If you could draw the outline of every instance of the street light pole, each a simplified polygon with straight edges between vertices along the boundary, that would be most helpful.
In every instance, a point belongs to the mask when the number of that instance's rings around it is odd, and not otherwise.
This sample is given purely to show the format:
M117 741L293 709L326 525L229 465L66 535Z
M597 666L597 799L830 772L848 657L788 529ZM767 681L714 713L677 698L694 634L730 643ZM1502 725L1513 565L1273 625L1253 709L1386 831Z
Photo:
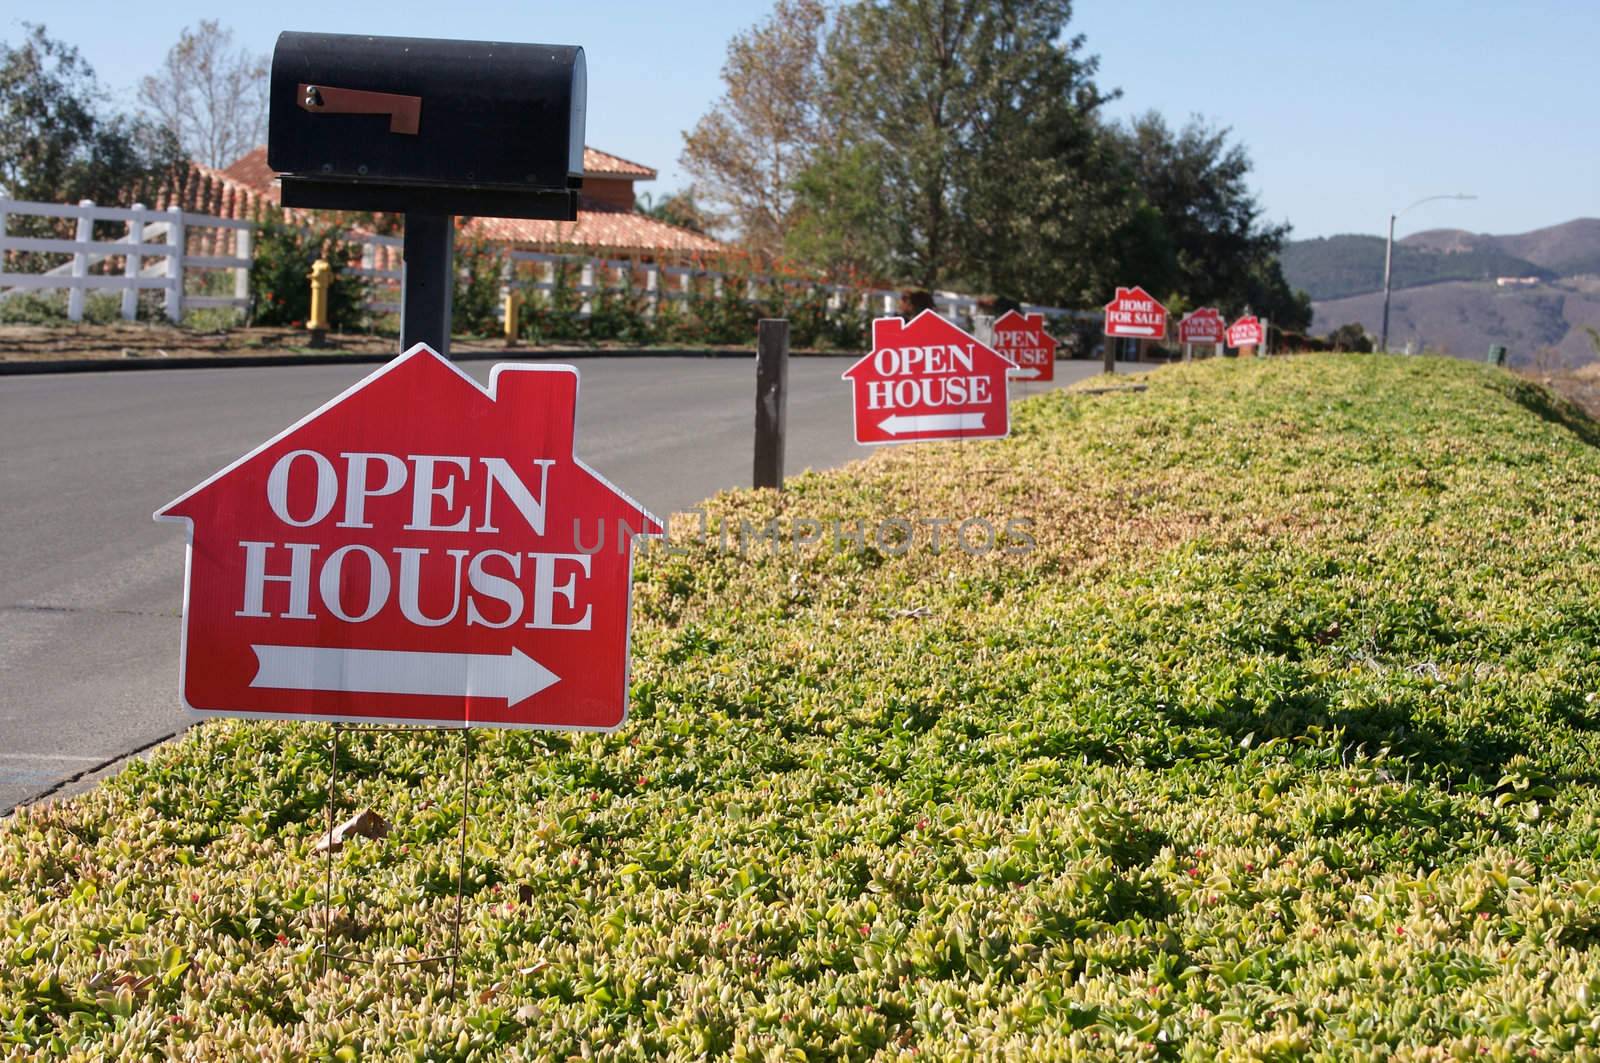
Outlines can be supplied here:
M1425 197L1390 215L1386 248L1384 278L1384 295L1382 325L1378 350L1382 353L1388 353L1388 340L1390 316L1393 246L1395 225L1398 217L1416 207L1429 202L1446 199L1465 200L1477 199L1476 195L1457 193Z
M1388 340L1390 316L1392 265L1392 255L1395 225L1398 215L1393 213L1390 217L1386 247L1384 277L1384 296L1382 322L1379 350L1382 353L1388 353Z

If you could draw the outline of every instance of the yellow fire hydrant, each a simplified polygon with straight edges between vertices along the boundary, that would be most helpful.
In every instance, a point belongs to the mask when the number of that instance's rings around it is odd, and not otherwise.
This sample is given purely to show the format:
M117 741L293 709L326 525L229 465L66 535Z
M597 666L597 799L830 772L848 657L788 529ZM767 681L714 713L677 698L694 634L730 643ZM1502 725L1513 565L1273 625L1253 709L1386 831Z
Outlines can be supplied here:
M328 294L333 282L333 271L330 263L324 259L317 259L309 272L311 309L306 326L311 335L311 347L324 347L326 340L326 333L329 328L328 313Z
M523 297L522 291L511 290L506 292L504 299L503 324L504 339L507 346L513 346L518 342L520 308Z

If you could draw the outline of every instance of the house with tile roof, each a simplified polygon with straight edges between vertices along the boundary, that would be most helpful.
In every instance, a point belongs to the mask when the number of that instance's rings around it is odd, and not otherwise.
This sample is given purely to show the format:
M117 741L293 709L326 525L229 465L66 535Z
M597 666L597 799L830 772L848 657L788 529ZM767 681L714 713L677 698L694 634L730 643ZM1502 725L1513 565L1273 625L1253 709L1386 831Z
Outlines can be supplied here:
M730 253L736 249L710 237L639 213L635 207L634 182L656 179L657 170L590 147L584 147L585 172L577 219L569 222L524 219L474 218L460 220L461 233L522 250L583 253L671 262ZM188 209L225 217L252 217L265 206L282 202L278 176L267 164L266 147L260 146L219 171L195 164L191 182L170 199Z

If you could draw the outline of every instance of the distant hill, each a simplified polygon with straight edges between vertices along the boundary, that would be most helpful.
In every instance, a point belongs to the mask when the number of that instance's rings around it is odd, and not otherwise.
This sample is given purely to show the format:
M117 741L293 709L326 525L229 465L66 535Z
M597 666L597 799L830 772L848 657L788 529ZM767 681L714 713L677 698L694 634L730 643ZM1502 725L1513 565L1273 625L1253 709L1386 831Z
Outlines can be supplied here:
M1410 341L1421 347L1474 358L1484 357L1490 344L1506 345L1514 364L1553 367L1550 363L1575 367L1594 360L1595 353L1584 326L1600 328L1600 277L1586 276L1544 283L1533 287L1502 288L1486 281L1456 281L1397 290L1391 300L1390 349L1401 349ZM1360 323L1374 336L1381 328L1382 292L1314 302L1313 333L1324 334L1345 323Z
M1315 300L1336 298L1383 289L1385 239L1376 236L1342 235L1287 243L1280 256L1289 285L1307 291ZM1503 276L1532 276L1551 281L1563 274L1492 245L1465 246L1447 251L1417 241L1428 233L1395 242L1392 285L1397 289L1457 280L1490 280ZM1600 240L1595 249L1600 254Z
M1594 352L1583 326L1600 327L1600 219L1584 218L1522 234L1492 235L1445 228L1418 232L1395 242L1390 347L1419 339L1426 345L1478 356L1491 344L1506 344L1515 359L1558 357L1571 365L1594 359ZM1381 329L1384 241L1381 237L1354 234L1289 242L1281 255L1286 280L1313 296L1313 332L1323 334L1343 324L1360 323L1375 336ZM1537 284L1501 287L1494 282L1501 278L1534 278Z

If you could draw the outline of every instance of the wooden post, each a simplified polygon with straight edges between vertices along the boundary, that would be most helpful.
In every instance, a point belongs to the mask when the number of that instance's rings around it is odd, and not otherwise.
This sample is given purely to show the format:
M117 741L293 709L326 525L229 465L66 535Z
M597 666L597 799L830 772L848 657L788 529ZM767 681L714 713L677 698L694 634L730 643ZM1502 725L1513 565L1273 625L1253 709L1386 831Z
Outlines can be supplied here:
M236 229L235 257L245 260L246 264L235 268L234 281L234 299L245 301L245 305L239 308L239 316L241 325L248 317L249 282L253 255L253 230L249 228Z
M1183 343L1183 362L1189 362L1193 360L1193 345L1189 343Z
M1270 330L1270 322L1268 318L1263 317L1260 319L1263 341L1261 350L1262 356L1267 356L1271 354Z
M761 319L758 327L754 462L753 485L781 490L783 485L789 348L789 322L785 319Z
M138 247L144 240L144 220L141 212L145 209L143 204L135 203L132 208L136 214L128 221L126 237L130 247L124 261L124 278L129 281L129 286L123 289L121 296L121 319L128 321L136 321L139 290L136 282L142 268L142 258Z
M85 245L92 240L93 219L90 213L94 205L93 200L81 199L78 205L82 211L77 221L75 239L79 245ZM85 287L80 282L69 289L68 304L68 319L75 323L83 320L86 292ZM71 275L75 282L88 276L89 252L86 246L81 246L74 252Z
M1103 371L1108 374L1113 374L1115 370L1116 345L1120 341L1115 337L1107 335L1103 337L1103 356L1104 360Z
M166 259L166 275L165 312L168 319L174 324L181 323L183 310L183 257L186 245L183 211L181 205L173 204L167 208L168 222L167 242L169 249Z

